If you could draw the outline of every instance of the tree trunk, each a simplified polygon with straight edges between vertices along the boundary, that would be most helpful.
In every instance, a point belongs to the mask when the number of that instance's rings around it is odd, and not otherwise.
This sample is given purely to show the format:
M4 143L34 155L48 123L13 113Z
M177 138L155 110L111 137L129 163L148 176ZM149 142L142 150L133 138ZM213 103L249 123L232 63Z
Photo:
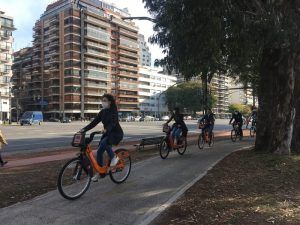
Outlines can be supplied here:
M293 53L291 53L284 49L265 49L263 55L260 74L261 76L258 94L260 107L258 116L257 135L255 146L256 150L273 152L277 154L289 154L290 150L295 112L293 100L295 78L294 67L295 57Z
M296 57L295 68L295 84L294 99L296 111L295 119L294 124L293 136L292 141L292 151L297 152L299 153L300 151L300 55L298 55L297 59Z

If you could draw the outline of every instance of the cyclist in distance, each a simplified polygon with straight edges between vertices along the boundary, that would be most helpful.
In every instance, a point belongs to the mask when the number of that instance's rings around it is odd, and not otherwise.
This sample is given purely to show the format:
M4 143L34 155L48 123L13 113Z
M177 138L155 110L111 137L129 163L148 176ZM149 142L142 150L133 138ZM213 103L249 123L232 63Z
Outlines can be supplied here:
M255 126L256 126L257 120L257 111L256 107L253 107L252 113L251 114L250 119L252 119L252 127Z
M212 138L212 132L214 128L215 119L215 115L213 114L211 109L208 109L206 115L198 121L201 123L204 123L205 126L202 128L202 132L203 136L206 130L209 134L210 141Z
M238 111L236 109L232 115L232 119L231 117L229 124L231 124L231 122L234 128L234 124L238 124L240 135L242 138L243 136L243 132L242 128L243 124L243 119L242 114ZM233 119L235 121L232 123Z
M166 123L166 124L170 123L174 118L175 122L172 127L172 137L174 141L174 145L177 145L180 138L180 134L182 133L182 135L185 139L187 137L188 129L184 121L184 117L182 113L181 115L179 108L177 106L172 113L172 114L170 118Z
M103 154L106 150L111 160L110 166L112 167L117 165L119 158L115 154L112 149L112 145L118 145L123 138L123 131L119 123L117 106L114 97L110 94L104 94L102 98L102 106L103 108L98 114L92 122L79 131L84 133L94 128L98 124L99 124L101 121L104 127L103 134L98 147L97 154L97 163L102 167L104 166L103 159ZM93 181L97 181L101 176L97 173L92 179Z

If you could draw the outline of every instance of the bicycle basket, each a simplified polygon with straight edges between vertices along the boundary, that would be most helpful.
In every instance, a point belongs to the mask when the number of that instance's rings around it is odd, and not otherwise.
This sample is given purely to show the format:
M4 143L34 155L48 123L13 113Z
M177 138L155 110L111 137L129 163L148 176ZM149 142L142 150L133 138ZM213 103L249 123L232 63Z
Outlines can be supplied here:
M171 129L167 124L163 126L163 132L168 133L169 133Z
M72 146L75 147L83 147L84 143L84 141L85 137L83 133L76 133L73 138L72 142Z

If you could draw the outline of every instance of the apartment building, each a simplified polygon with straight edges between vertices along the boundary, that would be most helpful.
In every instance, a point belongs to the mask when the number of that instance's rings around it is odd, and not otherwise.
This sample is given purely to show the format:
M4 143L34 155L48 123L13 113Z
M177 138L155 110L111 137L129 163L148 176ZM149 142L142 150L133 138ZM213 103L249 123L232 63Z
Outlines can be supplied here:
M225 75L219 74L218 76L217 74L212 78L211 83L211 90L212 94L216 97L217 103L216 101L216 105L213 109L213 111L218 117L223 118L227 115L228 115L229 99L229 92L228 88L230 87L230 82L229 78Z
M141 66L151 66L151 53L147 44L147 40L146 42L144 35L140 34L139 34L138 38L139 46L139 62Z
M30 107L31 99L29 95L29 90L28 86L31 81L32 71L32 67L33 47L27 47L13 53L13 59L14 57L12 68L13 75L12 78L12 94L13 96L11 104L13 109L12 112L12 117L17 119L22 111L29 111Z
M177 82L177 78L174 76L162 73L161 73L159 69L144 66L140 68L139 73L139 96L140 112L146 115L156 116L160 116L164 115L168 113L168 109L165 100L164 91Z
M11 101L11 85L10 81L12 76L12 72L11 68L12 64L12 51L13 53L12 46L13 40L12 33L15 29L13 22L13 17L7 16L4 12L0 11L0 122L10 118Z
M97 0L59 0L49 5L33 28L33 40L31 76L28 86L28 94L31 102L27 105L30 109L43 111L46 117L59 117L68 116L77 118L82 117L93 117L98 113L101 106L101 96L105 93L112 93L116 98L120 112L125 114L134 110L138 110L139 105L138 96L138 29L133 22L124 22L120 17L129 16L127 11Z

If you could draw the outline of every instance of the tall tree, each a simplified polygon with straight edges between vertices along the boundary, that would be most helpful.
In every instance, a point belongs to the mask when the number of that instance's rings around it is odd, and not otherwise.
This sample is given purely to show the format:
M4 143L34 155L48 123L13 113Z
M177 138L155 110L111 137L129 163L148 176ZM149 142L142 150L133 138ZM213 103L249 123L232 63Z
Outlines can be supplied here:
M159 62L176 68L188 78L202 72L202 74L224 70L234 73L249 80L257 86L260 108L259 112L256 145L256 150L275 152L279 154L288 154L290 150L295 112L294 101L295 73L295 59L299 51L300 40L299 36L300 20L300 1L294 0L196 0L144 0L149 10L156 19L155 29L156 33L150 40L154 43L158 43L165 49L166 57Z

